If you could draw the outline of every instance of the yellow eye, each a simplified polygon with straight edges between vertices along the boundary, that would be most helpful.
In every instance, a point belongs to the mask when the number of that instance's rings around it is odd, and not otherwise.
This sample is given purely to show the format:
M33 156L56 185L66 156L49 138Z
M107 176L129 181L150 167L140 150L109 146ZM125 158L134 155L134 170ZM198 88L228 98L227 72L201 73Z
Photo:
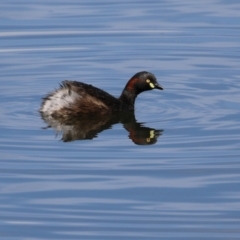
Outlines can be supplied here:
M150 137L148 138L146 138L146 142L149 143L151 142L151 139L155 138L155 131L153 130L152 129L149 133Z
M152 80L147 79L146 82L150 84L149 85L151 88L155 88L154 84L150 81Z

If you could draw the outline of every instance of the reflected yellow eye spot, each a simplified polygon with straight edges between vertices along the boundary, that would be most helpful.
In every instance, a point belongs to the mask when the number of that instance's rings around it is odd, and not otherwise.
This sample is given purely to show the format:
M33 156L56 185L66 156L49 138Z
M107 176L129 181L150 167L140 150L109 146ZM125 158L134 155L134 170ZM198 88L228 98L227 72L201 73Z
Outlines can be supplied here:
M148 83L152 82L148 79L145 81Z
M150 138L154 138L155 136L155 132L156 131L152 130L150 132Z
M150 82L149 84L151 88L155 88L154 84Z
M148 138L146 138L146 142L149 143L152 141L150 140L155 138L155 131L153 130L152 129L149 133L150 137Z

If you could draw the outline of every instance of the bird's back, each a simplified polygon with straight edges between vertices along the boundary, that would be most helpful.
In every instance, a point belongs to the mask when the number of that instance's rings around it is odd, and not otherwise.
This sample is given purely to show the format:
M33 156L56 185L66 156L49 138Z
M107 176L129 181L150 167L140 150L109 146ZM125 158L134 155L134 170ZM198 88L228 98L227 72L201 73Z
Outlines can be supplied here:
M40 110L41 113L47 115L51 115L55 117L59 117L63 118L71 116L78 116L82 114L93 114L97 113L101 115L118 110L120 105L120 101L108 93L96 87L81 82L73 81L66 81L68 80L62 82L59 89L49 94L45 97Z

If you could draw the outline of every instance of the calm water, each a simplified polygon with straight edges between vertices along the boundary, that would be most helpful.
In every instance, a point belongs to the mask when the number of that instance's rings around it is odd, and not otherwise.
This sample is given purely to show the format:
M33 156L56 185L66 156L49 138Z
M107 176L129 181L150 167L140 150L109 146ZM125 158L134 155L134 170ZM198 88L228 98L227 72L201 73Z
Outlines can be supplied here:
M0 24L0 150L0 238L15 240L66 239L240 239L240 38L240 3L236 1L221 0L197 1L119 1L50 1L13 1L0 2L1 19ZM77 134L79 126L58 126L49 129L38 113L42 96L58 86L61 81L66 79L79 80L95 85L117 96L132 75L145 69L154 73L165 90L142 93L137 99L135 116L128 121L110 123L88 135L89 140L76 140L84 137Z

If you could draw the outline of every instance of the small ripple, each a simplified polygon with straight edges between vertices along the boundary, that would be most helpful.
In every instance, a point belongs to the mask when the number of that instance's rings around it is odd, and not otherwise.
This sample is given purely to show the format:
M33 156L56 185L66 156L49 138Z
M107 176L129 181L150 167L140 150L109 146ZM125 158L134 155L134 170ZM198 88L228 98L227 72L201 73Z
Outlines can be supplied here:
M0 53L6 53L23 52L32 52L49 51L58 51L56 52L63 51L69 51L82 50L87 48L79 47L47 47L31 48L27 47L25 48L17 48L5 49L7 48L3 49L0 49Z
M42 36L46 36L67 35L100 35L125 34L129 34L133 35L138 34L151 34L170 33L177 33L181 31L171 30L158 30L160 29L152 30L148 30L142 29L136 30L130 29L132 30L103 30L99 31L93 30L69 30L63 31L65 30L58 31L54 30L48 31L28 31L30 32L24 31L19 31L9 32L11 31L5 32L0 32L0 37L8 37L6 38L15 37L23 37Z

